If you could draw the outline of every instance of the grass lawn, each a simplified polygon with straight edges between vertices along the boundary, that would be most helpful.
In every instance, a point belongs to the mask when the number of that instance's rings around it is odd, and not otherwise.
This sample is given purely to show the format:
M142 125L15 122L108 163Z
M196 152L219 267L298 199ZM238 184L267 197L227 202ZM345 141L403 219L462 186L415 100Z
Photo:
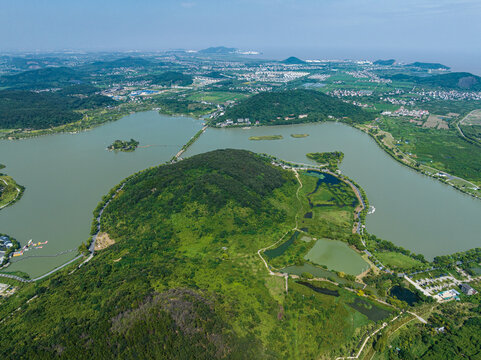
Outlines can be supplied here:
M421 262L403 254L395 252L376 252L375 255L376 258L389 268L393 269L408 270L414 267L421 266L422 264Z

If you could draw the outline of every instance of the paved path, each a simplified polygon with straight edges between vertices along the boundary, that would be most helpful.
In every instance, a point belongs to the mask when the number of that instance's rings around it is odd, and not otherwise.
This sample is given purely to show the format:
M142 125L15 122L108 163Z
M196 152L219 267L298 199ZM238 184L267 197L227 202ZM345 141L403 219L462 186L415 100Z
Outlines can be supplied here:
M416 317L421 323L426 324L427 324L427 321L418 315L412 312L408 311L406 312Z

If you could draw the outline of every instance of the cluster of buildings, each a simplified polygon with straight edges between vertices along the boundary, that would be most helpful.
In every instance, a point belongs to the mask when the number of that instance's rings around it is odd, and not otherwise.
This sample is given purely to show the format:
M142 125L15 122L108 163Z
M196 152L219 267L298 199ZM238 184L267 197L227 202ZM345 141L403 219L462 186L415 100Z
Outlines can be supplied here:
M247 73L239 74L239 79L242 80L248 81L267 82L271 82L286 83L308 75L308 72L298 71L264 71L260 70L251 73Z
M216 125L217 127L236 126L249 126L252 124L249 118L239 118L235 121L230 119L225 120L224 122L218 123ZM255 124L258 125L260 121L256 121Z
M414 106L415 104L415 100L413 99L408 100L404 99L398 99L390 97L380 97L380 100L390 103L394 105L401 105L406 106L404 105Z
M392 80L382 78L377 75L366 70L363 70L359 71L349 71L345 73L355 78L362 79L368 79L369 82L378 83L392 83Z
M371 96L374 92L370 90L352 90L336 89L328 93L329 95L339 97L339 98L344 97L356 97Z
M393 116L395 117L402 116L420 118L430 115L428 110L411 110L407 109L402 106L399 109L393 112L391 111L386 111L382 112L382 115L389 116Z
M481 92L467 92L469 91L463 92L454 90L448 91L443 91L440 90L436 91L420 91L415 94L420 96L422 102L433 100L449 100L453 101L464 100L481 100Z
M2 264L4 260L6 250L7 250L13 246L13 244L11 240L8 236L4 235L0 236L0 264Z

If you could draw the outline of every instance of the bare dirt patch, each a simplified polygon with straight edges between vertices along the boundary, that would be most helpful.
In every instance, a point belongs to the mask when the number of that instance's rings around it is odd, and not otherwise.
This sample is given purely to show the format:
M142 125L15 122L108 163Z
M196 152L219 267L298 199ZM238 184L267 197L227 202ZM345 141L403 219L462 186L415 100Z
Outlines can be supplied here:
M102 232L98 234L96 239L95 246L94 250L96 251L104 249L114 244L115 242L114 240L110 238L108 234L104 232Z

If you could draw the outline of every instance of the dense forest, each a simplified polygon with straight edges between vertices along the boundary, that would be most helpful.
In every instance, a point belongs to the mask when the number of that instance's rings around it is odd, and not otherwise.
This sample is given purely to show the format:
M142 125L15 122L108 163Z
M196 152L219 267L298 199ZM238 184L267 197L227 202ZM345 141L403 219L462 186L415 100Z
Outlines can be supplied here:
M239 118L247 118L252 122L259 121L260 124L288 124L321 121L332 119L339 119L346 122L362 123L374 119L374 114L367 112L356 106L346 103L339 99L324 94L320 92L308 90L288 90L290 91L272 92L261 93L248 98L233 107L226 109L225 114L217 119L216 123L230 119L234 121Z
M174 71L169 71L159 74L146 75L141 78L148 81L153 85L170 86L187 86L193 84L193 79L192 75L188 74L184 74L180 72Z
M296 195L298 183L293 173L271 165L268 160L246 151L236 150L219 150L189 158L177 163L149 169L132 177L105 210L102 218L101 231L107 233L116 243L98 253L91 261L73 272L69 269L42 282L28 285L18 294L0 307L2 341L0 356L4 359L34 358L85 359L119 358L124 359L252 359L315 358L344 354L358 344L362 327L373 323L346 303L357 297L353 293L326 283L321 286L333 290L324 295L289 279L289 294L284 291L285 279L269 276L256 250L273 243L292 227L298 202ZM15 316L8 315L20 307Z
M43 129L77 121L82 119L82 114L75 110L90 109L110 105L115 102L110 98L92 93L94 87L87 86L71 86L57 92L35 92L24 90L6 90L0 91L0 128L7 129L27 128L36 129Z

